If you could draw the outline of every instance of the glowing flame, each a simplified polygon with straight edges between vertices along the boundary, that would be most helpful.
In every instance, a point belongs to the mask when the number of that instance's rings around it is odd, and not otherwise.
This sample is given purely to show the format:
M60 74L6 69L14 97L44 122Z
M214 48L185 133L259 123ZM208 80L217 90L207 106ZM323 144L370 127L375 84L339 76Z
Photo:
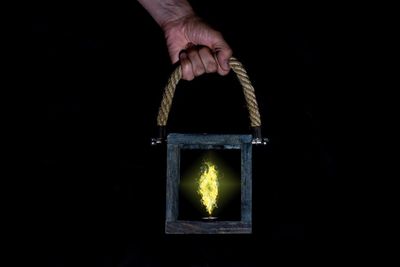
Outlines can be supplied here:
M211 216L212 212L217 205L218 189L219 184L218 181L218 172L215 165L210 162L205 162L202 167L202 171L201 175L199 179L199 185L198 192L201 197L201 202L205 207L209 215Z

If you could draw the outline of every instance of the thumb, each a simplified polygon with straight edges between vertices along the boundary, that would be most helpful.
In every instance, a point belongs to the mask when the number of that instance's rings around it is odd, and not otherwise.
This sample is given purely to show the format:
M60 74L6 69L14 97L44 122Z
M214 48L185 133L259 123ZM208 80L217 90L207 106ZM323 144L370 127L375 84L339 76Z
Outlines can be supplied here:
M213 47L214 52L215 50L217 60L219 65L218 72L219 74L224 75L228 74L230 70L229 61L232 55L232 50L229 46L225 41L221 41Z

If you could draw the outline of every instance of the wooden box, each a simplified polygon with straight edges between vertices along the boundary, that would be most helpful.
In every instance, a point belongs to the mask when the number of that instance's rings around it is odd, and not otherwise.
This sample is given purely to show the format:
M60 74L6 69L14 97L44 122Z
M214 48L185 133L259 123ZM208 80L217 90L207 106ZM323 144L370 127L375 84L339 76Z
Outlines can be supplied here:
M252 135L218 135L196 134L184 134L170 133L167 139L167 170L166 215L165 230L166 234L247 234L252 232ZM239 150L241 163L240 170L240 220L230 221L219 220L215 221L189 220L179 220L179 188L181 173L181 151L185 149L208 150Z

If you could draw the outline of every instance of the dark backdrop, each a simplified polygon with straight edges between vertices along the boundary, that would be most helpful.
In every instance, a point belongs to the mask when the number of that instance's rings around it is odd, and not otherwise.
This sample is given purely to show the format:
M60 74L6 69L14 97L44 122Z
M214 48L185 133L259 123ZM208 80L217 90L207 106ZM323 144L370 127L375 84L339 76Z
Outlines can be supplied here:
M251 1L236 4L229 1L192 1L197 12L225 35L237 58L243 62L254 84L262 116L264 135L272 140L268 146L254 149L253 199L254 233L248 236L164 236L165 190L165 149L151 147L149 140L156 132L156 116L164 85L173 68L170 63L161 30L136 1L110 1L103 3L96 1L54 1L50 3L36 1L30 8L27 40L28 62L25 79L31 89L23 115L29 122L26 135L28 151L28 173L31 178L23 182L27 187L25 206L27 211L24 227L33 233L32 243L41 266L168 266L265 266L281 247L277 240L306 240L315 238L330 239L335 231L332 202L339 201L341 196L332 193L342 180L338 179L344 155L341 142L346 129L344 110L347 91L353 84L346 82L354 62L351 53L351 40L355 38L347 17L347 11L343 7ZM169 132L248 133L250 129L242 94L233 74L223 78L211 74L191 82L180 82L169 121ZM297 243L280 259L295 258L305 250L302 243Z

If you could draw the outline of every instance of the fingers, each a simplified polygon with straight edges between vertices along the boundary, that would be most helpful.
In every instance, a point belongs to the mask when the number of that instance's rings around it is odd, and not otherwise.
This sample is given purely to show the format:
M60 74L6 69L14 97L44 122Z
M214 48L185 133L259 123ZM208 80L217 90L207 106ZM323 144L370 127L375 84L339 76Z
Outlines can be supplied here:
M199 76L205 73L213 73L217 72L222 75L226 75L229 71L229 65L220 66L219 61L219 55L214 55L210 48L203 46L198 46L190 45L187 49L182 51L179 55L180 60L182 69L182 79L190 81ZM225 57L230 54L223 54L220 60L225 60ZM230 55L227 59L229 60ZM228 61L225 62L228 64Z
M194 79L194 73L192 69L192 65L190 61L186 52L184 51L182 51L179 55L182 71L182 79L185 80L190 81Z
M193 45L186 49L187 54L192 66L193 75L196 77L201 75L205 73L205 67L202 61L198 50L197 47Z
M218 66L217 61L216 63L215 58L213 55L211 51L208 47L203 47L199 49L199 54L203 64L207 73L212 73L217 72Z

